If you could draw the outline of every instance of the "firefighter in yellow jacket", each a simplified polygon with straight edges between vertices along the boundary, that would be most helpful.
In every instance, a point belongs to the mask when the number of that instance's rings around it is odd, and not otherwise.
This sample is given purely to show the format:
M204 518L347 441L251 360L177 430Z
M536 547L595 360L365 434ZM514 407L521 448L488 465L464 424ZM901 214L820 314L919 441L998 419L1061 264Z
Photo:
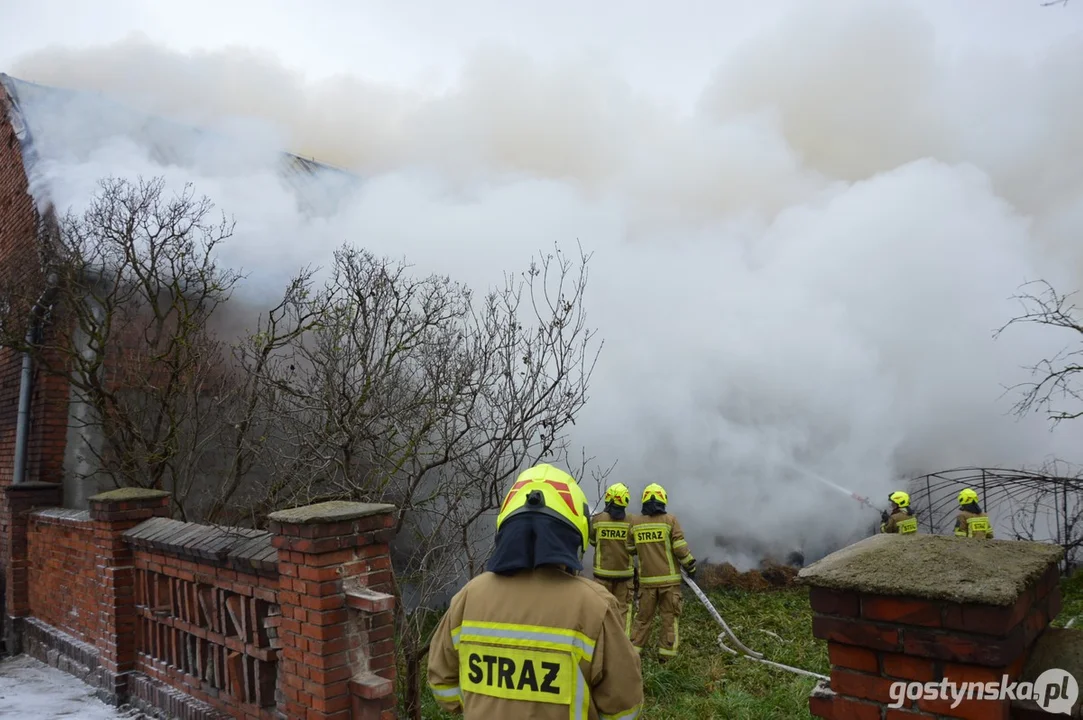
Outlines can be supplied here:
M968 488L961 491L958 497L959 509L954 530L955 537L967 537L983 539L994 539L993 530L988 517L981 509L977 493L972 489Z
M906 492L896 491L888 497L892 505L890 514L886 511L881 512L881 533L914 534L918 529L918 521L910 509L910 497Z
M631 520L629 550L639 558L639 606L632 632L632 640L637 652L641 652L649 637L655 613L660 614L662 629L658 652L660 663L676 655L679 647L679 618L682 612L683 599L681 593L681 567L693 578L696 570L695 560L688 546L677 518L666 511L667 493L660 484L650 484L644 490L642 496L642 514Z
M617 483L607 488L604 497L605 506L603 511L592 518L590 544L595 547L593 570L593 578L617 598L620 613L625 623L625 633L630 635L633 604L634 563L627 547L629 524L626 511L630 502L630 492L623 483Z
M590 535L590 508L582 490L570 475L546 463L522 472L505 497L498 516L494 551L485 572L469 581L453 598L433 637L428 656L428 684L440 706L469 720L530 717L536 720L576 720L635 719L644 701L640 660L625 634L615 598L598 584L579 575Z

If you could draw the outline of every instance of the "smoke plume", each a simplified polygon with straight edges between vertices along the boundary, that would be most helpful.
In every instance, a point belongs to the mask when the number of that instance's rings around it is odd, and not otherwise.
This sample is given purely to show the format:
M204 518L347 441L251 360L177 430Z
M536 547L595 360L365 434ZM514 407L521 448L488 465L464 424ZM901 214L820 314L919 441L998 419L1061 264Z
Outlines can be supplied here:
M252 291L268 292L303 264L327 264L332 248L347 240L484 288L554 243L593 251L589 316L606 340L587 415L576 425L575 439L637 494L648 482L662 482L698 556L709 556L715 532L822 548L865 530L877 517L816 477L871 497L882 506L902 477L961 465L1035 465L1052 456L1079 461L1070 428L1052 434L1042 417L1012 418L1006 387L1027 379L1025 368L1071 341L1053 331L1019 328L994 341L992 333L1019 311L1010 298L1024 281L1045 277L1064 290L1083 285L1083 44L1053 47L1036 62L998 53L945 54L928 20L905 3L852 2L812 3L747 42L715 72L694 113L680 115L610 69L572 60L545 66L509 49L485 47L471 56L455 87L443 94L376 85L348 76L313 81L264 52L232 49L183 55L136 38L90 49L49 48L26 56L9 72L28 81L101 92L135 109L240 138L226 144L176 129L167 157L143 140L144 125L96 110L87 99L60 109L42 97L23 103L40 125L35 176L60 207L79 206L102 174L165 174L174 185L188 180L239 221L227 259L253 272ZM273 169L280 148L348 169L362 180L316 188L314 195L338 203L332 212L314 213L301 207Z

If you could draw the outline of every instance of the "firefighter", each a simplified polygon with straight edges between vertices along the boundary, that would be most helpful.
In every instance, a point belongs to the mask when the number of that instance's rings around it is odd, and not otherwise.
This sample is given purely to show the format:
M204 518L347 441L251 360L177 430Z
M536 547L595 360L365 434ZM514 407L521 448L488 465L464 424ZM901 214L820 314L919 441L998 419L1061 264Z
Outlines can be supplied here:
M983 513L978 503L979 498L975 490L966 487L958 496L959 510L954 530L955 537L967 537L983 539L994 539L993 530L987 514Z
M638 578L639 586L638 611L632 631L632 640L637 652L641 652L649 637L655 613L661 614L662 629L658 652L661 664L676 655L679 647L679 618L682 612L681 567L693 578L696 571L695 560L688 546L677 518L666 511L667 495L662 485L650 484L642 492L642 515L635 517L630 524L629 551L639 558Z
M593 574L595 581L607 589L617 600L620 613L625 623L625 633L630 636L633 605L633 584L635 572L632 556L628 551L627 544L629 526L626 511L630 501L630 490L622 483L617 483L607 488L604 497L605 506L603 511L592 518L590 544L595 547Z
M616 599L600 585L580 575L590 536L590 508L582 490L570 475L549 464L540 464L521 473L506 495L497 518L494 551L485 572L469 581L453 598L432 639L428 662L428 683L440 706L467 719L531 717L540 720L636 718L644 701L640 660L624 630Z
M896 491L888 496L891 503L891 513L882 510L881 517L882 522L880 527L881 533L913 534L917 532L919 522L910 509L910 497L906 492Z

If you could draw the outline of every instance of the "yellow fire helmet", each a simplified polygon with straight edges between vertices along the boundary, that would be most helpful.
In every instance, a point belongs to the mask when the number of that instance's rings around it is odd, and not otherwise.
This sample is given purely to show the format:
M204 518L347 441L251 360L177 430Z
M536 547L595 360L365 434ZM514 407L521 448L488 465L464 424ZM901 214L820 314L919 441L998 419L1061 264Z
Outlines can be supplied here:
M664 505L668 504L666 490L659 484L653 483L644 488L641 502L645 503L652 499L657 501Z
M960 506L978 502L978 495L974 489L966 488L959 493L958 500Z
M906 492L900 491L896 491L889 496L889 500L901 508L909 507L910 502L910 497Z
M549 464L542 463L521 473L506 495L497 518L496 525L498 530L510 517L527 512L541 512L558 518L570 525L581 535L583 553L588 548L590 533L590 508L587 498L574 478L567 473Z
M630 502L630 492L626 485L622 483L615 483L607 488L604 497L604 504L613 504L620 507L627 507Z

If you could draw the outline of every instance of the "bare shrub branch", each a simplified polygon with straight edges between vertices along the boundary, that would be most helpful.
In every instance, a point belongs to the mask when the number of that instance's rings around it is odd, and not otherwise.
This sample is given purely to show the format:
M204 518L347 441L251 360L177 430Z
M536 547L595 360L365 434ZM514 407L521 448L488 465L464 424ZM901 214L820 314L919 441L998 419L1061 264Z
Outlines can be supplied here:
M1076 383L1077 376L1083 369L1083 343L1075 346L1068 345L1052 357L1043 359L1029 368L1038 381L1019 384L1007 389L1020 391L1023 396L1013 405L1013 412L1020 415L1044 410L1053 424L1083 416L1083 409L1068 409L1057 403L1083 401L1083 393ZM993 335L997 338L1011 326L1019 324L1037 324L1070 331L1083 338L1083 325L1076 317L1076 307L1071 301L1072 295L1060 295L1047 281L1040 280L1027 283L1022 287L1038 286L1038 290L1012 296L1021 304L1022 312L1003 326Z
M481 296L447 276L414 274L410 266L348 244L337 249L325 280L317 284L315 269L300 270L273 306L258 313L252 328L219 337L218 330L238 321L231 294L242 275L215 263L216 250L233 234L231 222L211 223L212 204L186 187L177 197L166 197L162 180L132 182L108 179L84 214L67 214L57 228L60 293L53 331L45 344L26 344L15 307L25 308L32 293L0 293L4 343L30 351L45 370L69 381L76 400L71 416L81 440L85 477L100 477L110 484L171 490L182 518L259 526L270 511L332 499L393 503L397 513L393 555L401 647L407 667L407 716L420 717L420 668L439 607L461 583L482 570L492 546L493 516L512 477L527 466L543 460L559 463L585 481L591 459L583 452L580 467L573 467L567 434L588 399L588 385L601 349L583 306L589 256L569 257L557 247ZM600 491L610 469L589 468Z

